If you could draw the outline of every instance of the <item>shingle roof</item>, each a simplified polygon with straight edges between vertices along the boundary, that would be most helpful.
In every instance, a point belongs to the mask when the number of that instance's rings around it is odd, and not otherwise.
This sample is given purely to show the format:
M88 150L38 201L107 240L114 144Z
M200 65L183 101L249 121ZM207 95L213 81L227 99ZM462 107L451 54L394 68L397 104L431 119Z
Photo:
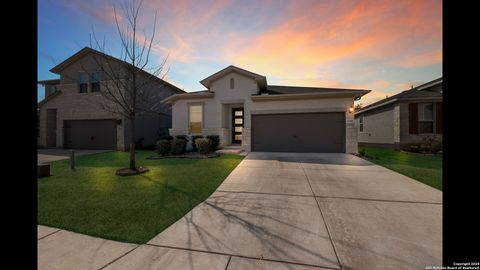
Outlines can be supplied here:
M265 90L266 93L275 95L276 94L291 94L312 93L327 93L325 92L338 93L344 91L349 91L347 92L356 91L366 91L363 89L350 89L332 88L310 87L288 86L272 85L268 85L266 91Z
M58 74L64 69L71 64L84 56L89 53L93 53L114 61L121 63L125 65L132 66L131 64L122 60L112 56L96 50L88 47L85 47L79 51L62 62L51 69L50 71ZM144 70L139 70L148 77L170 86L178 93L185 93L185 91L170 83Z
M425 91L429 89L423 86L430 85L433 83L441 83L442 78L439 78L418 86L409 90L406 90L399 93L366 106L357 111L356 113L360 113L369 109L373 107L380 107L390 103L390 101L397 99L407 99L424 98L429 97L434 98L443 97L442 93L431 91Z

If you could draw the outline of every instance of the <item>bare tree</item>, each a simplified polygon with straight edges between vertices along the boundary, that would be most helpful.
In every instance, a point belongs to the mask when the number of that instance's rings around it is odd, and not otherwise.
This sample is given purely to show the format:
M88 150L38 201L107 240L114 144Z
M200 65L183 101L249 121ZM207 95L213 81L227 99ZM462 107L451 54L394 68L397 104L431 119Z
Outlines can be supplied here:
M117 14L117 8L113 5L116 27L121 44L120 60L109 56L105 51L105 39L101 43L97 37L94 29L92 29L91 47L102 53L94 55L94 59L103 76L102 90L98 92L104 97L99 104L103 109L121 116L128 120L130 125L128 132L129 138L130 163L129 168L137 171L135 155L136 138L135 137L135 128L136 118L143 114L155 112L158 113L158 108L163 105L151 101L159 100L152 97L160 91L152 91L152 84L162 82L167 72L164 67L167 60L168 56L163 59L159 65L151 66L151 56L152 48L155 36L157 13L153 19L153 29L151 34L148 38L144 31L141 35L138 22L142 1L138 2L133 1L123 5L121 14Z
M356 111L361 109L362 107L363 109L363 104L361 103L357 103L359 104L355 105L355 107L354 107Z

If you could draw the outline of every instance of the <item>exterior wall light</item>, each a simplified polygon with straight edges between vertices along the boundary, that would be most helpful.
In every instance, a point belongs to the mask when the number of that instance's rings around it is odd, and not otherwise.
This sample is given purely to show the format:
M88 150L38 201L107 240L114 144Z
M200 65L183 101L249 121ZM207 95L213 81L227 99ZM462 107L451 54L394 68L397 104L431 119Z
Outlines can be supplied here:
M349 113L353 113L354 112L354 108L352 104L351 108L350 106L348 110Z

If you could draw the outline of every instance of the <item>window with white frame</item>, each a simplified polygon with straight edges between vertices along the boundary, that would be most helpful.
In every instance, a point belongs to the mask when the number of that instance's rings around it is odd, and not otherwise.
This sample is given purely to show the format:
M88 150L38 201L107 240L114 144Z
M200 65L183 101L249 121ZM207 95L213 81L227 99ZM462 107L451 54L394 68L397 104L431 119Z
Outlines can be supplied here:
M423 133L433 133L434 129L434 104L432 103L419 103L418 106L418 133L422 134Z
M363 132L364 127L363 116L360 116L359 121L359 131L362 132Z

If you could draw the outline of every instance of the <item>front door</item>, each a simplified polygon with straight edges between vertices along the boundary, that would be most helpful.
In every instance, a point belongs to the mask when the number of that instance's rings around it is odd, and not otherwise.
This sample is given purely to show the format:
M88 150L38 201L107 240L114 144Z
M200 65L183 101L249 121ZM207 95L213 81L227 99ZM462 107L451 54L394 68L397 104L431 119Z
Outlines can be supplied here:
M242 140L242 136L244 119L244 113L243 108L235 108L233 109L232 110L232 144L241 144Z

